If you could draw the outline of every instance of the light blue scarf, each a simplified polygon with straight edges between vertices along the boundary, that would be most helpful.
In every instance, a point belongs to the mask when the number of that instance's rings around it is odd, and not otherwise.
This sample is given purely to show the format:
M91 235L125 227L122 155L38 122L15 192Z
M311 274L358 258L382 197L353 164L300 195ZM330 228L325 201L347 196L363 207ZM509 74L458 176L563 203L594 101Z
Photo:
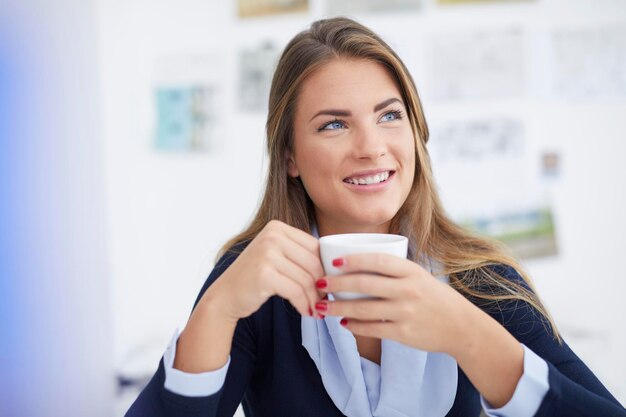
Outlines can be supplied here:
M360 357L353 334L339 324L340 317L328 316L322 320L304 316L301 318L302 342L320 372L324 387L338 409L349 417L444 417L452 407L456 395L458 374L455 358L443 353L422 351L391 340L382 339L380 366L366 359ZM320 238L315 227L312 235ZM329 299L334 300L333 296L329 294Z

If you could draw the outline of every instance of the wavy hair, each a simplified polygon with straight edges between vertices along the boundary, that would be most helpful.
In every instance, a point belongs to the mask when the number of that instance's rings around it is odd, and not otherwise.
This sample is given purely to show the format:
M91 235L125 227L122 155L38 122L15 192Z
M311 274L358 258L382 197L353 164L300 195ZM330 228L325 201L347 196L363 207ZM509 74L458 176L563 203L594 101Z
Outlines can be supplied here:
M446 214L440 201L433 178L429 154L426 147L429 137L429 132L415 84L405 65L390 47L370 29L348 18L338 17L313 22L310 28L299 33L288 43L280 58L273 76L269 99L269 109L266 127L269 167L264 194L257 212L246 229L226 242L219 251L217 259L229 252L239 252L241 243L251 241L272 220L278 220L309 233L315 219L313 205L299 178L292 178L287 173L287 155L292 151L294 142L293 127L298 94L303 84L311 74L332 60L339 58L371 60L382 65L398 83L405 104L415 140L416 166L412 187L406 200L391 221L389 232L406 236L409 240L409 258L420 263L427 259L441 267L432 274L449 276L451 286L481 308L501 308L503 301L519 301L529 303L556 340L561 341L555 323L537 295L531 280L502 244L492 239L477 235L454 223ZM522 281L507 279L501 265L511 267L522 277Z

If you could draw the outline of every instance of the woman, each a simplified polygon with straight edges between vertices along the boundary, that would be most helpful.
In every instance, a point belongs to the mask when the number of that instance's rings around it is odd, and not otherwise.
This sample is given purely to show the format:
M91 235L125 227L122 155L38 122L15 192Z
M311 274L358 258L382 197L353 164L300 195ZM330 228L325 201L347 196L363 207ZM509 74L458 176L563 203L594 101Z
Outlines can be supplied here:
M264 199L250 227L223 246L217 263L201 291L184 332L175 335L155 375L128 412L126 416L232 416L241 400L248 416L477 416L482 408L494 416L624 416L626 412L561 339L554 324L519 265L492 241L473 236L448 219L437 197L426 147L428 131L415 86L405 66L389 47L371 31L346 17L318 21L289 42L279 61L271 86L267 131L270 165ZM396 233L409 237L409 258L353 255L333 261L350 277L326 277L320 264L318 236L348 232ZM366 300L338 301L326 294L336 291L362 292L377 298Z

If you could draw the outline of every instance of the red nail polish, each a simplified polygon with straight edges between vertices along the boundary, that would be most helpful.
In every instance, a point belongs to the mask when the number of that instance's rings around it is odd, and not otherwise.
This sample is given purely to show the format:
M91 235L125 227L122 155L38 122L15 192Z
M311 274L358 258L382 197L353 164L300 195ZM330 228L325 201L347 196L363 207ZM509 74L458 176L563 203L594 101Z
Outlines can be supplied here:
M339 267L343 265L344 263L344 259L342 258L337 258L332 261L332 265L335 267Z
M322 289L327 287L328 285L327 281L324 279L320 279L316 281L316 287Z
M309 306L309 316L313 316L313 312L311 308Z
M322 302L317 302L315 306L316 310L324 312L328 310L328 307L326 303Z
M342 326L346 326L348 322L349 321L345 318L342 318L340 322L340 323Z

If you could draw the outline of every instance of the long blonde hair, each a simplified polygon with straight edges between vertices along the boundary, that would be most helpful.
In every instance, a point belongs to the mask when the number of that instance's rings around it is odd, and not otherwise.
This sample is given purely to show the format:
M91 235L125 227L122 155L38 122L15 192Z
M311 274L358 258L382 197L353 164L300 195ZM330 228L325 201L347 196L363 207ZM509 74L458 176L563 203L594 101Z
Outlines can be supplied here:
M532 282L516 260L510 256L504 246L494 240L475 235L459 226L449 219L440 202L433 179L427 147L429 132L415 84L405 65L389 46L369 29L348 18L339 17L315 21L309 29L299 33L287 45L280 58L272 80L269 101L269 111L266 126L269 167L265 191L259 209L248 227L230 240L220 249L217 259L227 252L238 252L241 243L254 239L270 220L278 220L309 233L314 220L313 205L300 179L288 176L286 156L293 150L293 124L298 94L304 81L315 71L333 59L342 58L367 59L383 65L399 85L415 138L416 166L412 188L406 200L391 222L389 232L408 236L410 244L409 257L418 263L428 259L442 267L436 274L449 276L451 286L472 301L483 306L498 306L499 301L516 300L526 302L540 314L556 339L560 340L556 325L536 294ZM523 285L505 278L497 270L496 265L505 265L514 268L524 280Z

